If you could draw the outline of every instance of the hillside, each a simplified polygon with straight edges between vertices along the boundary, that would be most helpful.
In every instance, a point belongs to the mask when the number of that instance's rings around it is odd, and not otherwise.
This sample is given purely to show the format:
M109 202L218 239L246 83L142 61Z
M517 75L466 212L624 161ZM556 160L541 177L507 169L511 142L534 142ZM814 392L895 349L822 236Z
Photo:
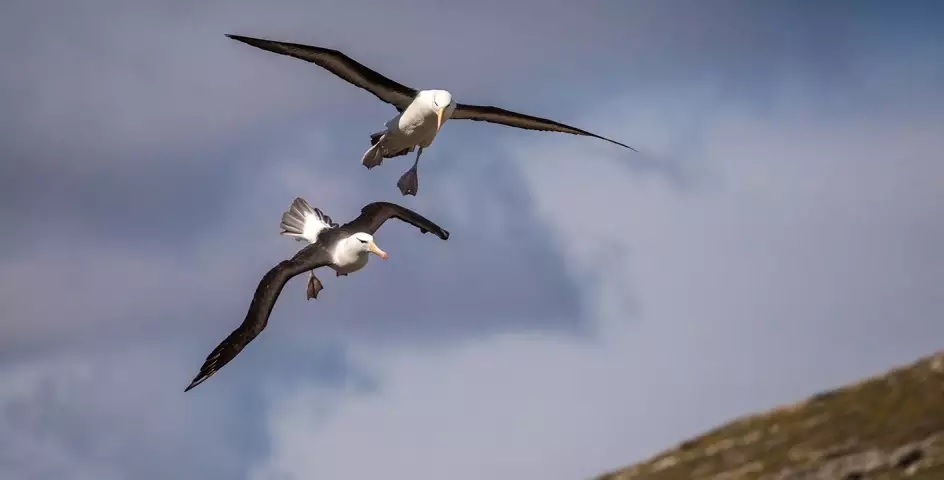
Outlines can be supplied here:
M802 402L736 420L683 443L640 464L600 476L595 480L688 480L701 479L724 480L746 479L783 480L891 480L895 479L944 480L944 351L915 363L840 389L818 394Z

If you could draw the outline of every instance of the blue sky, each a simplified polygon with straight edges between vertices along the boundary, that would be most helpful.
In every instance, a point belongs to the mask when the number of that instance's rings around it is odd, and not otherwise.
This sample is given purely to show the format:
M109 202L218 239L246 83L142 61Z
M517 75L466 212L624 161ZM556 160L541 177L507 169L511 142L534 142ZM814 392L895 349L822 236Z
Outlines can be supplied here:
M401 478L583 478L642 459L734 416L796 399L941 349L944 222L944 41L942 8L935 2L622 2L589 6L486 1L443 7L436 2L194 1L11 2L0 20L0 100L8 114L0 117L0 211L7 226L0 238L0 479L204 479ZM395 201L416 209L452 232L447 243L391 222L377 236L390 258L340 280L324 273L325 289L317 302L305 302L303 278L287 285L264 334L212 379L186 395L182 391L211 349L241 320L260 275L300 245L277 235L278 218L295 196L302 196L341 222L372 200ZM422 159L419 196L403 198L394 185L410 162L401 157L367 172L359 158L393 109L310 64L260 51L227 39L224 32L336 47L408 86L449 88L459 102L492 104L564 121L635 146L641 155L592 139L524 131L473 122L450 122Z

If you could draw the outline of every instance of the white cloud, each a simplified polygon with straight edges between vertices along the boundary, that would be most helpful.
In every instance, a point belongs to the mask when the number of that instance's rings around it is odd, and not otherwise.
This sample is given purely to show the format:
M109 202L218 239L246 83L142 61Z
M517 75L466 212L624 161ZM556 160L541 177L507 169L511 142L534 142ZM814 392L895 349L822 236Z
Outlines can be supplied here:
M511 145L540 211L566 249L567 260L577 270L601 268L589 293L598 299L593 316L599 331L589 342L544 335L494 336L457 349L360 351L361 360L375 369L383 382L379 392L331 394L303 389L276 402L270 412L271 458L252 473L253 480L320 478L541 478L546 480L584 478L641 458L733 416L788 401L929 352L940 345L943 308L938 286L944 279L944 265L936 261L942 233L944 166L933 160L944 145L939 122L915 121L892 112L877 118L824 114L808 101L790 104L759 119L748 112L682 110L673 113L700 115L704 142L689 153L712 175L695 191L683 195L657 177L635 176L614 161L588 161L586 141L557 139ZM673 131L673 117L611 116L624 124L663 133ZM564 180L577 186L570 191L562 189ZM648 148L668 153L667 145Z

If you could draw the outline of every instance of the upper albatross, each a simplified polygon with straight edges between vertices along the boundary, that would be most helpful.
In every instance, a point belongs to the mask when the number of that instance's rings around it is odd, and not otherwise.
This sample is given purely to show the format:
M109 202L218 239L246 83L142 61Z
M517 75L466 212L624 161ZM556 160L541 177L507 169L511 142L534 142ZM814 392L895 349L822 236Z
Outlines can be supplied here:
M385 129L370 135L371 147L363 154L362 163L369 169L381 164L383 159L405 155L418 147L413 166L400 178L397 184L403 195L416 195L418 188L417 165L423 150L432 144L443 123L450 119L465 119L495 123L524 129L559 132L598 138L635 151L633 147L569 125L543 118L514 112L497 107L455 103L450 92L445 90L419 90L405 86L386 77L336 50L300 44L226 34L230 38L264 50L301 59L318 65L354 85L368 91L383 101L394 106L400 113L385 123Z
M291 259L282 261L266 273L259 282L244 321L221 342L206 358L198 373L184 391L189 391L206 380L229 362L266 327L269 316L282 289L289 280L302 273L326 266L345 274L359 270L367 264L369 254L373 253L386 260L387 254L376 245L373 235L388 218L395 218L414 225L424 233L431 232L446 241L450 233L416 212L396 204L384 202L374 202L363 207L358 217L343 225L332 224L329 217L323 225L310 223L302 225L303 230L294 234L309 237L310 243L297 252ZM308 205L302 198L296 198L292 207ZM296 231L295 222L289 222L289 233ZM312 279L320 286L320 282L311 275L309 282L310 292Z

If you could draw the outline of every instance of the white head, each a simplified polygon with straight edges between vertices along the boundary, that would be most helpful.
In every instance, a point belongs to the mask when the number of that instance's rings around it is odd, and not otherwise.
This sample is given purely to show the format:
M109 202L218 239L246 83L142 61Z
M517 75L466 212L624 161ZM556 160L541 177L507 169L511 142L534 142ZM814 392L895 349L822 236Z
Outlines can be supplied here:
M445 90L430 90L429 93L430 93L432 106L437 115L437 133L444 122L450 118L455 109L455 105L452 98L451 93Z
M384 260L388 259L388 254L379 248L375 243L372 235L364 232L358 232L351 236L345 240L346 244L345 247L356 252L374 253Z

